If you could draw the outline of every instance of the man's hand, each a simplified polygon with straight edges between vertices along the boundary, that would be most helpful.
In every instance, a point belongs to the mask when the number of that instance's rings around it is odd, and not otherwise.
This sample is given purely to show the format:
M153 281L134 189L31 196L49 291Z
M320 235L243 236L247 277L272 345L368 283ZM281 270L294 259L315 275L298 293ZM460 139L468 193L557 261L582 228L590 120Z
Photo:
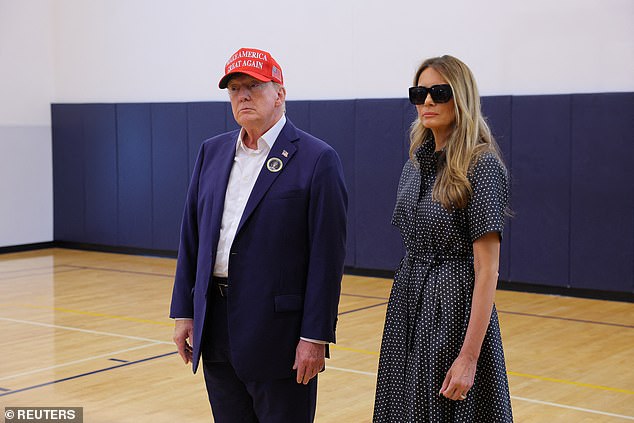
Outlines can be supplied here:
M300 340L297 346L296 351L295 361L293 366L293 370L297 370L297 383L302 383L305 385L323 369L325 365L325 345L302 340Z
M173 340L178 349L178 353L186 364L192 361L192 347L187 340L192 341L193 337L193 320L189 319L182 320L175 320L175 326Z

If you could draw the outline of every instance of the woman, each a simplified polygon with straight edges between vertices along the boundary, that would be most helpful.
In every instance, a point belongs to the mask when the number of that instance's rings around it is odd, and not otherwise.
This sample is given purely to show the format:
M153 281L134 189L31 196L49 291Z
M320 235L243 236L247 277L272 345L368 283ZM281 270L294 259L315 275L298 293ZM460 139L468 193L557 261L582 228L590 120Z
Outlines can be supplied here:
M493 301L498 277L499 251L508 199L508 177L495 141L481 114L479 94L472 73L464 63L451 56L427 59L417 71L409 93L411 102L416 105L418 116L411 128L410 160L405 164L399 184L392 223L400 230L407 251L397 270L389 301L381 350L373 422L512 422L512 413L498 320Z

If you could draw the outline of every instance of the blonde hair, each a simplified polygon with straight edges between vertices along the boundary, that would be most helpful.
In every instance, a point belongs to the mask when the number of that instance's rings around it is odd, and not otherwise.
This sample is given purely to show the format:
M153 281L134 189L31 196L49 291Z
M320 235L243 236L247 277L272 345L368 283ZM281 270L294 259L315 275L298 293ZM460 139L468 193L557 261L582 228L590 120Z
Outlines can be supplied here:
M469 68L457 58L447 55L428 59L419 66L414 78L414 86L418 85L419 77L424 70L430 67L437 71L452 88L453 93L455 116L454 125L445 145L444 158L440 163L435 184L432 193L432 198L448 210L465 208L472 194L472 188L468 178L468 174L482 152L490 152L497 156L502 162L498 146L481 112L480 98L475 80ZM433 136L431 129L425 128L418 117L412 124L410 130L410 159L416 161L415 154L418 149L425 141Z

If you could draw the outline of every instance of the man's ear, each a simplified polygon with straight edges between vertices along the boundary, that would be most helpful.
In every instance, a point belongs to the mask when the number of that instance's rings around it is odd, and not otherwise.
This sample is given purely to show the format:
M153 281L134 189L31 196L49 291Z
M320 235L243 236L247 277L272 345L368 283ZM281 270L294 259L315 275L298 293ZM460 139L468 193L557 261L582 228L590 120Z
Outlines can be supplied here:
M280 105L284 104L285 100L286 92L285 87L281 86L280 86L277 91L277 96L276 105Z

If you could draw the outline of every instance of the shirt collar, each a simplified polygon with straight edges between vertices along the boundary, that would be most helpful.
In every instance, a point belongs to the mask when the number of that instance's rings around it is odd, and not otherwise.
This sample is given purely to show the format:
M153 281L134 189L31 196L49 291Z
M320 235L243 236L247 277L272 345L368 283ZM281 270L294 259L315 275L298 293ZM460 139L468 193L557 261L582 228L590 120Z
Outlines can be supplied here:
M265 148L270 151L274 144L277 138L281 132L287 120L284 113L279 120L265 133L258 139L257 143L258 147L258 152ZM239 134L236 146L236 153L240 147L245 151L250 152L254 152L254 150L248 149L243 143L242 139L244 132L244 128L242 128Z

